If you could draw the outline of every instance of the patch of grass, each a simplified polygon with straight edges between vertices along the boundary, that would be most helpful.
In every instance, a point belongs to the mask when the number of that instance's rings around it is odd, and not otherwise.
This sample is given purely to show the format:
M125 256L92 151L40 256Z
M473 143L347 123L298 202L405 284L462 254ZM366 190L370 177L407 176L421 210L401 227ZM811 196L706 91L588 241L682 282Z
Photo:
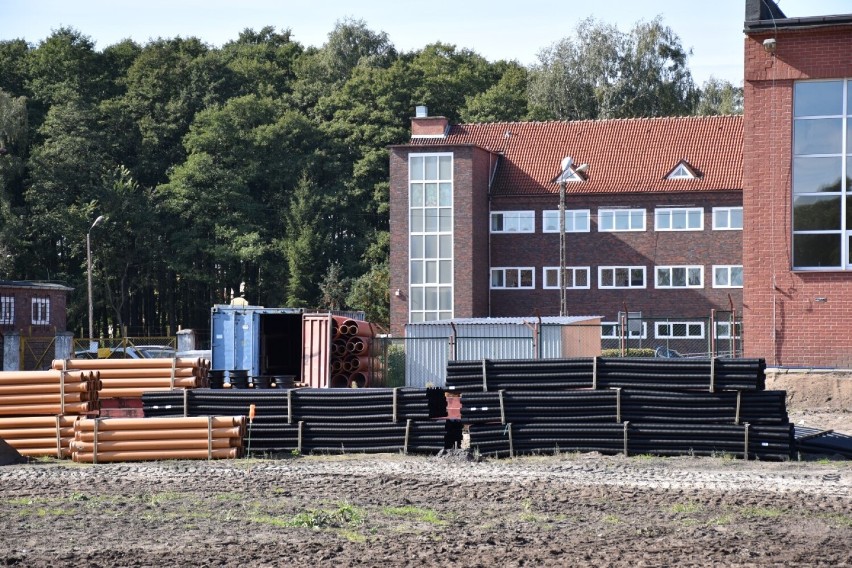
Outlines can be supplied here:
M520 516L521 520L526 522L530 522L537 523L546 521L546 518L536 514L533 510L532 506L532 502L529 500L524 500L522 504L522 512Z
M677 514L693 514L699 512L701 509L701 505L697 503L693 502L687 503L677 503L669 507L670 512Z
M429 509L425 509L409 505L400 507L386 507L382 509L385 514L402 517L415 519L415 520L437 525L444 525L448 522L442 519L436 511Z
M822 518L828 520L828 521L839 525L848 527L852 527L852 516L841 513L826 513L819 516Z
M263 515L255 514L248 517L248 521L280 527L310 528L315 530L328 529L344 529L358 526L363 523L364 515L360 509L349 504L345 503L339 505L337 509L330 510L324 509L311 509L288 518L275 517L270 515Z
M223 493L218 493L214 495L214 500L222 502L229 502L231 501L240 502L244 501L244 496L239 493L233 492L227 492Z
M776 518L784 515L784 511L775 508L753 507L744 507L739 510L739 512L742 516L756 518Z
M186 496L182 493L171 491L168 491L160 493L153 493L147 496L150 506L158 506L165 503L177 501L182 499Z
M361 543L366 542L367 538L362 534L352 530L346 529L340 529L336 531L343 537L350 542L357 543Z
M608 524L619 524L623 521L616 515L612 514L608 514L603 517L603 521Z
M707 524L714 526L722 526L729 525L735 520L731 514L725 514L718 517L711 519Z

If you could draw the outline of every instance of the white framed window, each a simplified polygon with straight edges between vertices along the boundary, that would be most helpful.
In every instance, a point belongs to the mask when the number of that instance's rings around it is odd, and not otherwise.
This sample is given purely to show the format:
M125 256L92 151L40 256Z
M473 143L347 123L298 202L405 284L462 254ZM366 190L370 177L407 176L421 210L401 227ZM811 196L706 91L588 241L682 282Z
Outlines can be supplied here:
M699 231L704 229L704 210L700 207L694 207L692 208L659 208L655 209L655 231Z
M590 232L590 219L591 211L587 209L579 210L565 210L565 232ZM542 231L545 233L558 233L560 229L559 224L559 210L544 210L542 213Z
M497 211L491 213L491 233L531 233L535 232L535 211Z
M713 265L713 288L743 288L743 265Z
M642 266L602 266L598 268L598 288L603 289L642 288L646 288L646 267Z
M644 231L646 227L646 209L599 209L598 214L598 231L603 232Z
M602 322L601 327L601 339L618 339L621 337L620 330L620 324L616 322ZM647 322L628 322L628 338L647 339Z
M453 154L449 153L409 154L409 213L410 217L409 234L409 321L415 322L451 319L453 315L453 272L454 268L453 245Z
M672 180L685 179L696 179L696 177L693 173L684 163L680 163L666 178Z
M703 266L698 265L694 266L659 266L655 267L655 287L660 289L673 288L703 288Z
M852 96L852 81L845 79L796 81L793 85L792 185L792 263L794 270L817 271L852 270L852 218L849 214L850 175L852 175Z
M511 267L491 268L491 289L535 289L535 269L531 267L523 267L519 268Z
M713 230L743 230L743 207L713 207Z
M566 267L566 289L590 289L590 267L577 267ZM543 288L548 289L559 289L559 267L543 267Z
M11 325L15 324L14 315L15 300L14 296L0 296L0 325Z
M34 325L46 325L50 324L50 299L46 297L44 298L32 298L32 314L31 323Z
M733 338L738 339L741 337L741 322L717 321L716 324L716 339L731 339ZM732 331L733 330L734 334L732 337Z
M665 339L700 339L704 338L704 322L655 322L655 334L656 338Z

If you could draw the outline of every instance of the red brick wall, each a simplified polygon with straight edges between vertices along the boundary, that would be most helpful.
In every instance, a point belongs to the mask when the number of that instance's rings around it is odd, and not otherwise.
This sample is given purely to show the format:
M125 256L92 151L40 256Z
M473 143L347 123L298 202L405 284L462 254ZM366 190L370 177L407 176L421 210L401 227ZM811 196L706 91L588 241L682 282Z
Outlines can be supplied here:
M792 272L791 267L791 172L792 94L794 79L852 78L852 26L831 28L801 30L755 35L745 39L744 195L745 229L743 235L745 278L744 299L744 345L746 357L766 357L770 365L801 366L852 366L852 344L847 325L852 317L852 272ZM771 36L778 40L775 56L764 52L762 41ZM825 303L815 302L818 297L827 299Z
M489 172L495 158L493 154L472 146L449 147L431 146L411 148L391 148L390 165L390 241L391 333L401 337L408 318L408 157L409 152L453 152L454 184L454 317L480 317L488 315L488 290L489 276L488 253L489 222L488 189ZM400 295L394 294L398 288Z
M57 331L62 332L66 330L66 292L53 290L40 290L31 288L15 287L2 287L0 291L0 295L14 297L15 321L13 325L0 325L0 332L17 331L23 336L38 336L53 337ZM48 325L32 325L32 298L50 298L50 321Z
M602 315L605 321L615 321L618 312L627 307L628 311L641 311L644 317L708 317L712 308L728 310L730 296L736 309L742 310L742 289L712 289L712 265L742 265L742 231L712 231L712 207L741 206L741 195L739 191L696 194L679 194L567 196L565 209L591 209L591 231L587 233L567 233L566 266L590 266L590 289L568 290L568 315ZM543 266L559 266L559 233L542 233L542 210L558 208L558 195L534 198L500 198L493 201L492 210L536 210L536 232L532 234L492 234L492 267L536 267L536 290L491 290L492 316L527 316L538 312L544 316L559 315L559 289L543 289ZM667 232L654 230L654 209L659 206L704 207L704 231ZM642 232L597 232L597 210L613 206L646 209L646 230ZM654 266L704 265L704 289L654 289ZM646 289L598 289L597 266L646 266Z

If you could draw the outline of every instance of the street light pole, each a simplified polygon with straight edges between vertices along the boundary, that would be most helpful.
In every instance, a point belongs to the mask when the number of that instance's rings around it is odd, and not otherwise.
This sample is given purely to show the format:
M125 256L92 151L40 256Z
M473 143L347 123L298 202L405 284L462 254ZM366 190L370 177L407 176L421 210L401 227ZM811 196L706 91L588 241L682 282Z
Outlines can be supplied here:
M86 235L87 261L88 298L88 314L89 338L90 342L94 336L93 325L93 306L92 283L92 270L91 247L91 231L106 218L102 215L96 218Z
M570 171L573 161L570 156L566 156L561 163L561 167L562 171L556 180L559 185L559 230L560 238L559 243L560 251L559 249L560 260L558 281L560 292L560 301L559 316L567 316L566 272L566 237L565 214L565 197L567 181L570 175Z

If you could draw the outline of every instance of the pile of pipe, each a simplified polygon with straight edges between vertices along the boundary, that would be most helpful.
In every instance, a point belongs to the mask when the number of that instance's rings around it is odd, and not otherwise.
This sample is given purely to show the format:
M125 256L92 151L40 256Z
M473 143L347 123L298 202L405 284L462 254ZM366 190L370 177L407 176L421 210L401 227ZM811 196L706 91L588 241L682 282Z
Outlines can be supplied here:
M395 451L433 454L461 442L461 425L432 419L446 415L446 402L442 389L401 388L343 389L304 388L281 390L234 390L200 389L185 393L147 393L142 396L144 416L204 416L223 413L253 416L246 431L245 447L252 452L382 452Z
M815 456L835 457L846 459L852 459L852 436L836 432L831 429L821 429L796 425L794 434L796 450L799 454L804 454Z
M495 422L505 423L534 422L655 422L659 423L738 424L742 423L783 425L789 422L786 407L786 391L689 392L636 390L616 388L605 390L544 391L508 391L462 393L461 419L469 424Z
M761 359L702 359L698 360L577 358L560 360L451 362L448 366L448 387L461 392L461 419L469 428L471 447L484 455L503 456L560 451L669 455L729 455L761 459L783 460L791 458L794 432L786 411L785 391L765 391L765 362Z
M453 392L465 392L507 390L553 390L587 388L624 388L658 390L763 390L765 383L765 359L732 359L708 358L700 359L616 358L593 357L589 358L508 360L450 361L447 367L446 388Z
M198 418L115 418L79 419L74 424L74 438L71 442L72 458L75 462L93 463L188 459L232 459L242 456L242 444L246 422L243 416L213 416Z
M69 446L73 433L71 429L76 416L99 411L99 393L100 383L97 372L90 371L47 370L43 371L18 371L0 372L0 437L23 456L30 457L51 456L61 458L70 456Z
M365 321L360 321L338 316L332 316L332 338L330 364L331 377L329 387L336 388L354 387L361 388L370 386L371 379L376 363L371 356L372 343L375 336L375 330L373 324Z
M145 391L166 391L174 389L187 389L207 387L210 361L203 358L152 358L150 359L84 359L54 360L52 364L53 369L66 369L96 371L100 379L100 398L140 398Z

